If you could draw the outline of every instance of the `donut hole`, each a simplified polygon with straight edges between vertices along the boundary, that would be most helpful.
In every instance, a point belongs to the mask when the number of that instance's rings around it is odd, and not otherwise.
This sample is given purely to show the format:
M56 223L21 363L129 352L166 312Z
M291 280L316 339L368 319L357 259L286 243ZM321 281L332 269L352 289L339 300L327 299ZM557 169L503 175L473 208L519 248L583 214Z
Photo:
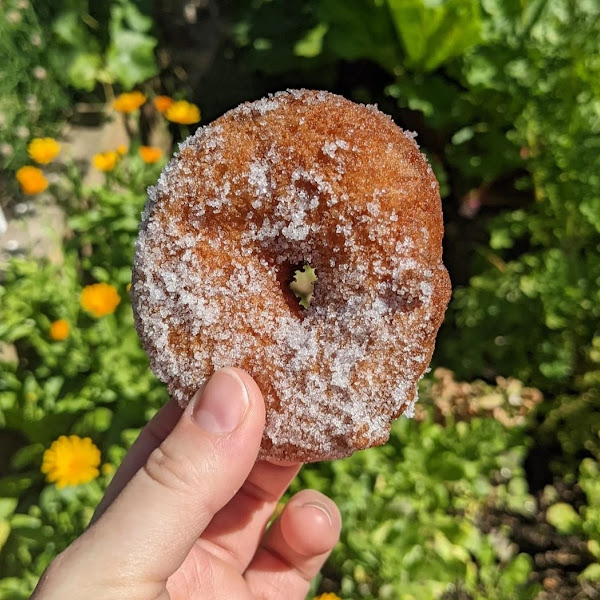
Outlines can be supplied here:
M300 307L305 310L309 308L314 296L314 286L318 279L314 268L308 263L290 266L290 274L289 288L296 298Z

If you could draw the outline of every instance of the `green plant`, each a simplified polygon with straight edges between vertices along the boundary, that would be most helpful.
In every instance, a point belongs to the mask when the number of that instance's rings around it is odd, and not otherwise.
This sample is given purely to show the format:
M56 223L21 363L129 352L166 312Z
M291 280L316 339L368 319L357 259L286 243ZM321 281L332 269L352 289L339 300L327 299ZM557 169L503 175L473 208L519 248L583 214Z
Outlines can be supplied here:
M77 88L91 92L98 82L111 85L118 84L128 90L157 74L157 69L154 52L158 40L150 34L153 23L151 18L143 14L135 4L129 0L111 0L111 2L98 5L83 3L64 3L62 9L52 23L52 31L59 46L62 57L66 64L65 73L69 84Z
M14 359L3 358L0 364L0 417L2 457L0 464L0 545L3 551L0 561L0 598L27 598L48 562L79 535L88 522L110 476L110 468L105 469L101 478L86 485L60 490L44 483L40 468L42 453L59 435L72 434L91 437L101 451L103 462L116 466L142 426L168 397L149 370L147 357L139 345L128 295L128 284L139 215L145 202L144 183L156 178L160 165L145 165L136 153L123 158L114 172L108 173L102 186L86 187L76 164L66 164L63 180L51 188L56 199L70 200L70 241L64 244L62 263L14 259L6 265L0 286L2 309L0 340L13 351ZM94 317L86 311L80 296L85 285L99 280L113 286L122 299L114 311L108 306L108 314ZM60 319L68 323L67 337L53 338L50 325Z
M345 460L305 466L295 487L313 486L334 498L340 507L346 527L325 573L341 579L341 597L404 600L449 597L461 591L474 599L534 598L536 589L527 584L532 565L527 555L505 550L510 545L503 531L485 535L478 525L490 496L499 506L506 502L514 509L528 514L535 509L535 503L528 494L521 463L526 443L523 426L504 427L499 421L471 413L469 420L456 422L451 416L434 423L433 416L441 380L427 380L423 388L418 421L402 419L394 424L389 442L383 447L358 453ZM502 389L479 384L465 393L473 400L496 395L502 399L495 406L513 410ZM454 383L445 378L443 387Z
M0 54L5 58L0 65L0 78L2 85L0 96L0 165L7 169L15 169L26 162L26 147L31 137L56 134L61 120L69 107L70 98L59 79L51 48L52 44L49 33L28 1L6 0L0 12Z

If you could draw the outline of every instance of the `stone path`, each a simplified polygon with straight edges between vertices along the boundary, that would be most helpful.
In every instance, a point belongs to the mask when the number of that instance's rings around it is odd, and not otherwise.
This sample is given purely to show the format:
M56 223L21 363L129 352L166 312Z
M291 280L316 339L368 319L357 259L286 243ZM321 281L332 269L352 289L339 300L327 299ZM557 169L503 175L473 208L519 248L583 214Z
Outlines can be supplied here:
M37 258L45 257L54 262L60 262L62 255L62 239L66 231L66 221L64 211L54 203L49 193L31 197L23 196L14 204L10 214L0 214L0 272L11 254ZM61 155L89 164L94 154L102 151L115 149L120 144L129 145L129 139L122 120L119 115L98 127L88 127L67 125L61 138ZM152 143L159 146L166 152L170 152L170 140L166 126L155 128L152 134ZM85 177L85 183L89 185L100 183L104 174L90 167Z

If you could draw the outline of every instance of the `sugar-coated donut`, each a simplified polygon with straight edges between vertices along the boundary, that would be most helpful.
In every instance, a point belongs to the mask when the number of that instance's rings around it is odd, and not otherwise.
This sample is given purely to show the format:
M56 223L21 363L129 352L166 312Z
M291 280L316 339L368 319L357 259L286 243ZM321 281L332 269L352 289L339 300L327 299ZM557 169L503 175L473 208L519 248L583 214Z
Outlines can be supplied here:
M427 368L450 295L450 281L442 260L443 225L438 182L410 132L404 132L374 106L360 105L323 91L291 90L236 107L185 141L149 193L137 243L131 293L137 329L154 371L182 406L217 368L234 365L251 373L264 394L268 415L259 457L307 462L341 457L388 440L391 419L412 414L419 380ZM288 287L296 269L309 263L318 278L310 307L304 310Z

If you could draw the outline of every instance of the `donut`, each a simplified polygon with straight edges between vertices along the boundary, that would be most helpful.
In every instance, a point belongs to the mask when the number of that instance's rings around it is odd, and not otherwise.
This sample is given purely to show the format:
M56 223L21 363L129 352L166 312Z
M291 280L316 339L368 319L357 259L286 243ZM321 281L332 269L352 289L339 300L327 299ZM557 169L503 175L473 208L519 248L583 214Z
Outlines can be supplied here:
M387 440L392 419L413 414L418 382L426 371L450 295L450 281L442 260L443 221L438 183L425 157L420 152L413 133L403 131L374 105L360 105L325 91L287 90L231 110L184 141L149 192L136 244L131 293L136 328L154 373L166 384L172 397L184 406L215 370L229 365L243 368L257 381L266 401L266 424L258 458L307 462L344 457ZM289 284L308 267L316 276L311 302L301 305Z

